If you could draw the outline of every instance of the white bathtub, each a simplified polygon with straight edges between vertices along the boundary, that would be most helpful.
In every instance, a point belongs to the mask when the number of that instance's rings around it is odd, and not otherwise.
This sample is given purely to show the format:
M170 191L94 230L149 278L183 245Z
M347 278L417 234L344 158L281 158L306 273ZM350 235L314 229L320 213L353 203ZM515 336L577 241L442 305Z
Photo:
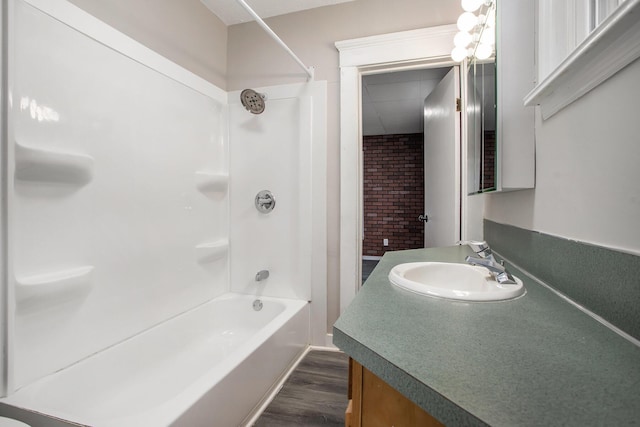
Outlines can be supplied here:
M95 426L189 426L241 426L254 411L281 376L304 350L309 341L309 307L306 301L261 297L263 308L257 312L251 305L257 297L235 294L226 294L161 324L126 341L25 387L1 402L77 423Z

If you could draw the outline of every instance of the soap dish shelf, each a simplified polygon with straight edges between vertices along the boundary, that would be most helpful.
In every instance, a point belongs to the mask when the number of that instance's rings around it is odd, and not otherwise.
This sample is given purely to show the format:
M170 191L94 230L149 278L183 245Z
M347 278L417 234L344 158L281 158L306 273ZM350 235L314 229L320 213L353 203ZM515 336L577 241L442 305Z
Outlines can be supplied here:
M93 266L83 266L81 267L55 271L48 273L32 275L20 277L16 277L16 299L18 307L28 307L37 304L45 303L54 300L71 300L87 294L92 286L92 278Z
M195 174L196 186L201 193L208 195L218 194L222 195L227 193L229 178L227 174L204 171L197 171Z
M195 247L196 251L196 257L199 263L209 263L220 259L224 257L228 252L228 248L229 244L227 239L219 239L214 241L200 244Z
M29 147L16 142L15 147L15 178L20 181L49 182L69 184L81 186L86 184L92 180L94 165L94 158L86 154L66 152L57 150Z

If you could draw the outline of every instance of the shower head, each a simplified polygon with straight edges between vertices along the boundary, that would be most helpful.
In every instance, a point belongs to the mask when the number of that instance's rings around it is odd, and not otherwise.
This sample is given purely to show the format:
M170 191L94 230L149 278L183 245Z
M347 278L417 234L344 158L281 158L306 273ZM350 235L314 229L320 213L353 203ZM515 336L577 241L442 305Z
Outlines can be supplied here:
M240 97L243 106L250 112L254 114L259 114L263 112L265 108L265 101L266 95L259 93L252 89L246 89L241 92Z

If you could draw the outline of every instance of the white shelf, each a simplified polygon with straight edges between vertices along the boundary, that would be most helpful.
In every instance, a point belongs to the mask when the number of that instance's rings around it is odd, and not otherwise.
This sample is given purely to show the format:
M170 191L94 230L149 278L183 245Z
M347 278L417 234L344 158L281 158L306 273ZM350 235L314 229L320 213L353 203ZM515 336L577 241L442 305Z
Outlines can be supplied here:
M198 190L207 195L218 194L225 194L227 191L229 178L227 174L202 171L195 172L196 186Z
M51 182L79 185L84 185L90 181L93 175L94 161L93 157L85 154L67 152L40 148L28 147L16 142L15 147L15 179L24 181Z
M199 263L207 263L215 261L224 257L227 253L229 244L227 239L221 239L211 242L204 243L196 246L196 256Z
M70 300L86 294L90 290L92 283L92 276L93 266L84 266L75 268L34 275L20 277L16 277L16 300L19 307L30 306L35 304L46 303L53 300Z

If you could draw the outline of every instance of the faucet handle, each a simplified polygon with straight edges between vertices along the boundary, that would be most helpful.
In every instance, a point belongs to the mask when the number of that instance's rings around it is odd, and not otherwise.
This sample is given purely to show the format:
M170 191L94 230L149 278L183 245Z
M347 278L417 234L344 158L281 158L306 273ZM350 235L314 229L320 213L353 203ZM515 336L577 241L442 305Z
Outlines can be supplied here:
M488 258L493 259L492 251L487 242L485 241L466 241L460 243L465 243L478 255L483 258Z
M462 242L470 246L473 251L477 253L487 249L489 248L489 246L486 241L478 241L470 240L472 241L468 241Z

